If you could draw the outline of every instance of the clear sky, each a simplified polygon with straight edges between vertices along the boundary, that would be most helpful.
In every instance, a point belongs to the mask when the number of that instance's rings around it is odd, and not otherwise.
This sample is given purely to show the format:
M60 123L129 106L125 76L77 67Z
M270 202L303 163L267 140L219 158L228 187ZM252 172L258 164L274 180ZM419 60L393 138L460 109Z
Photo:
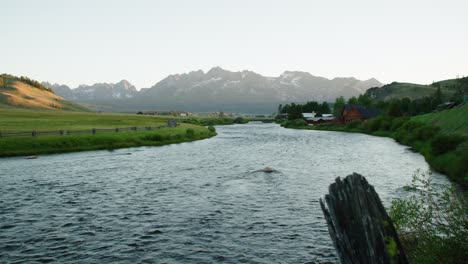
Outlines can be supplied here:
M202 69L206 71L215 65L232 71L251 70L266 76L278 76L285 70L298 70L329 78L353 76L362 79L374 77L382 82L401 81L422 83L468 75L468 0L421 0L355 0L351 1L321 0L234 0L230 1L216 0L130 0L126 1L82 0L71 1L59 0L0 0L0 72L23 75L42 81L56 82L75 87L79 84L92 84L96 82L116 82L126 78L138 88L149 87L170 74Z

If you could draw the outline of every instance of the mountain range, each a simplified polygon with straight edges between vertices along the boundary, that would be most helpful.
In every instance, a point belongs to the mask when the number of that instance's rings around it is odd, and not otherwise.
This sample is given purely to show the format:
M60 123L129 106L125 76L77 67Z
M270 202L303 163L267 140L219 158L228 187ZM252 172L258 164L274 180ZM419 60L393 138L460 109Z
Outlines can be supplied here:
M296 71L286 71L277 77L266 77L251 71L231 72L216 66L207 72L200 70L187 73L170 75L150 88L144 88L139 91L127 81L123 80L117 83L97 83L93 85L81 85L73 90L66 85L42 83L54 90L58 95L96 110L125 112L127 111L168 110L179 110L201 112L221 111L243 113L272 113L280 103L303 102L314 100L333 102L336 97L343 96L347 98L364 93L369 88L383 86L380 82L374 78L362 81L352 77L329 79L312 75L306 72Z

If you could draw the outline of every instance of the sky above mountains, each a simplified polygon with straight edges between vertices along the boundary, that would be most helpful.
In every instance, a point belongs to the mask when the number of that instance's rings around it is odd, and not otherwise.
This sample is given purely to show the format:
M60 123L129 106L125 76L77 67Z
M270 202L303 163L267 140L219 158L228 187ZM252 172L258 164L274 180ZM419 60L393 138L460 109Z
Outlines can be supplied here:
M370 0L344 1L324 1L298 0L278 1L248 0L224 1L214 0L184 1L180 0L162 1L137 0L131 1L112 1L2 0L0 22L2 26L0 48L2 52L0 71L18 75L25 75L35 79L66 84L74 88L82 83L111 82L127 79L138 88L150 87L168 75L201 69L206 71L215 66L234 71L251 70L267 76L279 76L284 70L298 70L329 78L353 76L360 79L377 78L380 82L402 81L420 83L430 83L435 80L454 78L458 75L468 75L468 17L465 13L468 8L468 2L459 0L433 1L374 1Z

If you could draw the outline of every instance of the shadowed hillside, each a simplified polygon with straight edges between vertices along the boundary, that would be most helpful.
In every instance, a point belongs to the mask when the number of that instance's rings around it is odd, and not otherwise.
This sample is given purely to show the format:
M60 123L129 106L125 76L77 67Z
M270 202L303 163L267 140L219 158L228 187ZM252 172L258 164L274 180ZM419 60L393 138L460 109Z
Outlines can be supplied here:
M441 92L449 98L455 94L456 94L458 90L462 88L461 86L465 78L459 79L451 79L432 83L431 85L424 85L420 84L408 83L393 82L384 86L371 88L366 91L365 94L376 100L383 100L400 99L406 97L413 100L432 95L440 88Z

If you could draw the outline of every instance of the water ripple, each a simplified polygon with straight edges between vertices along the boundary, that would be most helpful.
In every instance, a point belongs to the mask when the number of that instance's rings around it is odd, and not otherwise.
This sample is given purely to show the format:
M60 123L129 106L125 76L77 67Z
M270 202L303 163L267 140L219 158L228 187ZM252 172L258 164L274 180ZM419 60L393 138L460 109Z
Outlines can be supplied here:
M133 148L113 151L97 151L45 156L38 159L9 158L0 160L0 263L220 263L337 263L336 257L318 201L326 192L329 184L337 177L357 172L366 176L386 204L394 197L399 195L404 184L409 183L411 174L418 168L428 169L423 157L388 139L363 135L331 132L287 130L273 124L250 124L217 127L219 136L207 140L170 146ZM274 168L277 172L268 174L258 171L268 166ZM444 182L446 178L436 174L437 181Z

